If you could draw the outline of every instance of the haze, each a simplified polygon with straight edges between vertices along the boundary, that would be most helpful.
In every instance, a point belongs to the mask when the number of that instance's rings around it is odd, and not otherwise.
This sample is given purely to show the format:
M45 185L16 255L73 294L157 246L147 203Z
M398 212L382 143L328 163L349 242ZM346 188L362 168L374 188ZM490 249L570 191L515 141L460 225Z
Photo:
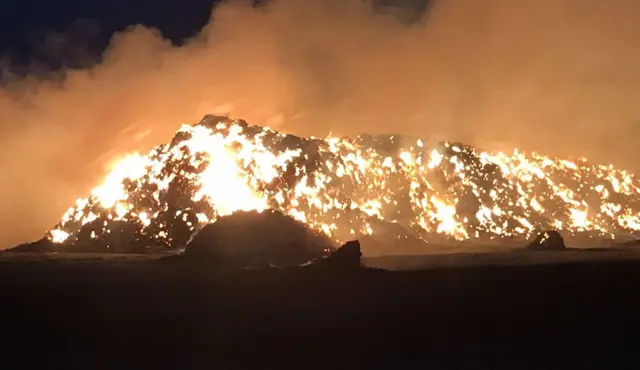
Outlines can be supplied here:
M208 113L223 113L298 134L404 133L465 142L485 149L510 151L517 147L552 155L581 156L638 171L636 147L640 134L640 22L640 4L633 0L543 0L526 2L507 0L436 0L423 21L408 24L398 11L374 14L363 1L329 0L315 1L281 0L256 9L240 1L218 7L201 33L182 47L173 46L155 30L137 26L114 36L101 64L88 70L70 71L62 83L43 82L33 78L12 81L0 94L1 211L0 248L38 238L57 221L66 208L100 182L111 164L124 154L166 142L182 122L195 122Z

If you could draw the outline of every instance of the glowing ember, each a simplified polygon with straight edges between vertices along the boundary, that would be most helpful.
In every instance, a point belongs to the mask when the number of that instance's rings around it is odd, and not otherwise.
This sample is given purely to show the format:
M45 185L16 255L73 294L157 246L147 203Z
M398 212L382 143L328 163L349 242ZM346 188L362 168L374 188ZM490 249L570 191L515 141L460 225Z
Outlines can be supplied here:
M48 235L52 241L89 248L93 245L108 246L123 241L128 244L182 246L202 226L234 211L276 209L299 220L339 241L378 232L382 221L397 223L425 240L464 240L527 239L543 229L556 228L569 236L605 239L640 235L640 183L633 175L610 166L592 165L583 160L558 160L535 154L525 154L517 151L510 155L481 152L462 144L442 143L428 149L423 141L391 136L346 138L306 139L224 118L208 116L197 125L183 125L170 144L160 146L145 156L133 155L124 158L114 169L104 183L66 212L61 221Z

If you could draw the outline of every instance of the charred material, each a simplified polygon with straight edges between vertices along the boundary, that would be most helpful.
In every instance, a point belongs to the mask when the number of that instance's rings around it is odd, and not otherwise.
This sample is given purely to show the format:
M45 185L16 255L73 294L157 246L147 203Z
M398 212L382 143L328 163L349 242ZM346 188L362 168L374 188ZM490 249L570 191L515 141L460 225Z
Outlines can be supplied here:
M303 224L277 211L268 210L263 212L237 212L231 215L220 218L216 223L205 226L193 239L187 246L184 255L185 259L195 261L202 261L246 267L259 267L275 265L284 267L300 265L314 259L321 258L329 254L332 249L332 244L328 238L311 230Z
M565 250L566 248L563 237L558 231L554 230L549 230L543 232L536 237L532 242L527 245L527 249L531 250L542 251L554 251Z
M362 267L361 264L361 259L362 255L360 243L357 239L346 243L335 251L324 260L324 264L327 268L344 271L350 271L357 270Z

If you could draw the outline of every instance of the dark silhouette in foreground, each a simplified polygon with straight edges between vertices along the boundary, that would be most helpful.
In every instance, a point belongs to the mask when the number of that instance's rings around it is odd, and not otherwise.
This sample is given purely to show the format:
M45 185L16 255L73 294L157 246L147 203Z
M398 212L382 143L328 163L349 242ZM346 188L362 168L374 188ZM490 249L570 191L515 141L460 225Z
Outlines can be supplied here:
M302 223L278 211L268 210L261 212L237 212L229 216L223 217L199 231L187 245L184 254L185 260L207 263L240 265L242 267L261 267L275 265L283 267L296 266L327 255L333 250L333 244L328 238L312 230Z
M0 270L3 368L126 369L352 369L603 369L638 368L637 351L634 339L640 329L640 292L635 288L640 282L640 263L618 261L536 266L491 266L468 268L441 268L425 271L344 274L338 273L270 273L266 271L217 273L215 268L193 269L152 262L120 263L100 262L2 263Z
M640 283L640 264L636 261L611 261L522 266L439 267L428 271L378 271L363 266L361 242L355 239L334 250L325 238L310 232L303 224L276 212L241 212L208 226L195 236L182 255L165 259L184 263L92 261L18 262L3 259L0 270L0 292L3 322L0 333L4 366L9 369L54 368L79 369L135 369L333 369L599 369L638 368L634 336L640 329L640 293L634 287ZM564 250L561 234L550 231L539 235L530 246L534 250ZM47 240L23 248L30 249L46 248Z
M548 251L552 251L565 250L566 248L563 238L559 232L554 230L547 230L538 235L532 242L527 245L527 249L532 250Z
M345 271L356 270L362 267L361 262L362 253L359 241L355 240L356 241L350 241L346 243L330 255L323 261L324 265L332 269Z
M27 253L52 253L57 251L57 246L46 237L39 240L32 242L24 243L17 246L9 250L12 252Z

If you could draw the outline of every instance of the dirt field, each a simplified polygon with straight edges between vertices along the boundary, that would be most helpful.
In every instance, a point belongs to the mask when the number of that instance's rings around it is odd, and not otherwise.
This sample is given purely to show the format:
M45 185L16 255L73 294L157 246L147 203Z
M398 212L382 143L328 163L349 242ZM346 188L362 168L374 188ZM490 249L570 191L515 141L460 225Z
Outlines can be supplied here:
M0 255L0 294L3 315L0 330L3 368L89 369L487 369L601 369L638 368L635 341L640 324L640 265L637 251L584 253L570 251L557 253L497 252L470 255L370 258L365 261L373 265L422 271L367 272L345 275L316 274L305 272L251 272L220 274L209 268L142 260L141 256L73 256L45 257Z

